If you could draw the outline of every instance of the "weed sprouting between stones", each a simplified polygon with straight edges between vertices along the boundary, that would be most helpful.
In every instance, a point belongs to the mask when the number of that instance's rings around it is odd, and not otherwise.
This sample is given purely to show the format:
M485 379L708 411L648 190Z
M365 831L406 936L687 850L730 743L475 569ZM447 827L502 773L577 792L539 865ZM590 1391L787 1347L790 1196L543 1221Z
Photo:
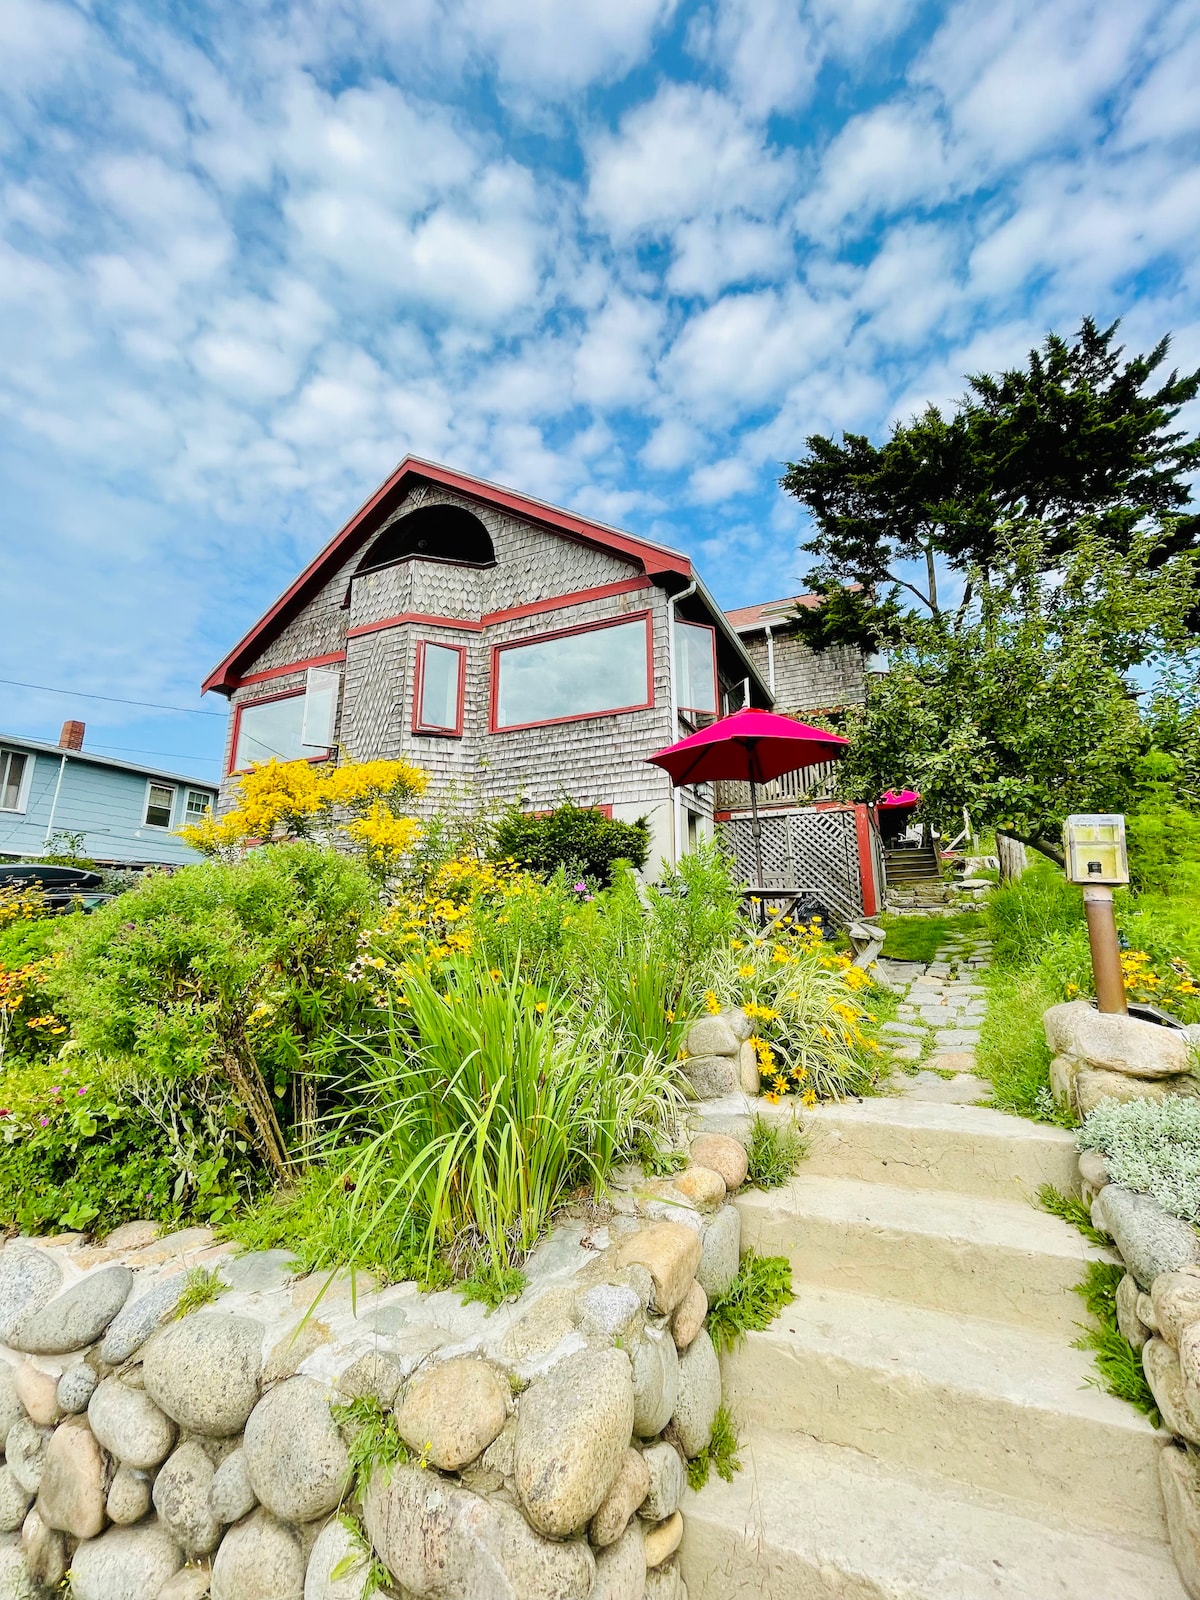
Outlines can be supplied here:
M1089 1207L1081 1200L1065 1195L1050 1183L1045 1183L1037 1190L1037 1202L1042 1209L1072 1225L1089 1241L1100 1246L1108 1246L1111 1242L1109 1235L1092 1225Z
M372 1396L361 1396L342 1404L334 1405L331 1410L334 1419L342 1431L352 1466L354 1491L360 1496L364 1493L374 1472L381 1469L388 1475L394 1466L409 1464L413 1459L412 1453L400 1435L394 1414Z
M709 1308L706 1325L718 1352L732 1348L747 1331L765 1329L780 1311L794 1298L790 1264L786 1257L778 1256L763 1257L749 1249L742 1257L738 1274L725 1294L714 1299Z
M175 1318L179 1319L218 1299L225 1286L220 1279L216 1270L199 1267L193 1267L186 1270L184 1277L184 1286L175 1307Z
M748 1147L748 1168L747 1181L751 1186L766 1190L781 1187L791 1179L807 1151L807 1140L796 1124L785 1125L769 1122L760 1115L755 1118Z
M1074 1347L1092 1353L1098 1370L1093 1383L1143 1412L1154 1426L1161 1426L1161 1418L1152 1392L1146 1379L1140 1355L1118 1329L1116 1309L1116 1290L1124 1275L1124 1267L1110 1262L1090 1262L1085 1277L1075 1290L1083 1300L1096 1325L1084 1328Z
M464 1304L474 1302L482 1303L492 1312L505 1301L518 1298L528 1284L528 1277L519 1269L490 1265L481 1268L469 1277L462 1280L457 1287Z
M721 1405L716 1414L711 1438L707 1447L687 1462L687 1481L692 1491L698 1491L706 1485L711 1471L715 1469L718 1475L727 1482L731 1482L734 1474L742 1468L736 1453L738 1443L731 1416L727 1408Z

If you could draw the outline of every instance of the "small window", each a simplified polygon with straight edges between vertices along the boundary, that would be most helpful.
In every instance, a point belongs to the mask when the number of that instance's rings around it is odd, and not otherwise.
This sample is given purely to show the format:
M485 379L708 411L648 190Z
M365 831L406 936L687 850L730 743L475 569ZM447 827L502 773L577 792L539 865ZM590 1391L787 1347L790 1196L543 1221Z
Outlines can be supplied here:
M635 618L564 631L517 644L495 647L493 673L493 731L542 725L619 712L650 708L654 702L650 650L650 620L648 612Z
M13 811L22 811L22 789L28 762L28 756L21 752L0 749L0 810Z
M679 621L676 625L679 710L704 715L717 715L717 684L715 630L709 626Z
M186 798L185 819L187 823L195 823L210 812L212 807L212 795L206 792L188 789Z
M175 787L151 783L148 790L144 822L147 827L170 828L176 793Z
M463 725L463 683L466 653L465 646L449 646L421 640L418 644L413 729L414 733L461 736Z

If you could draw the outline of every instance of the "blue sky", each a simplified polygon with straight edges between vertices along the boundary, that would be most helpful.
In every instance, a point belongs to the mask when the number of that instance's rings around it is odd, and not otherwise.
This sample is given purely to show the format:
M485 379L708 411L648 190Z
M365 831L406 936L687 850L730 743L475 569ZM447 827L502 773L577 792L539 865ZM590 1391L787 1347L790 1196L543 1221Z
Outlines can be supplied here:
M1140 349L1172 329L1179 366L1200 366L1200 7L1182 0L403 0L312 0L305 4L163 6L4 0L0 24L0 677L220 713L223 701L198 696L199 679L405 453L415 450L685 548L727 606L795 591L805 571L800 510L776 488L780 467L813 431L868 431L961 392L964 372L1016 362L1051 327L1070 332L1084 313L1123 318L1126 342ZM0 729L54 738L64 716L85 718L92 747L215 777L224 721L0 686Z

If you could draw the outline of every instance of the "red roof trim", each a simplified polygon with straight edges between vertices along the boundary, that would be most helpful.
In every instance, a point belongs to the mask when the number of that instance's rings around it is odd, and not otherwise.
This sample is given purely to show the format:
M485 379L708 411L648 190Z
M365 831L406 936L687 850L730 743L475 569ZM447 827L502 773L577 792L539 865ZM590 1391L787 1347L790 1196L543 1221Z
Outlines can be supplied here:
M682 554L514 491L414 456L406 456L388 479L368 499L263 616L203 681L202 691L217 690L228 693L236 686L242 664L269 643L334 569L372 535L372 513L409 477L426 480L514 513L558 532L634 561L646 575L671 574L691 579L692 563Z

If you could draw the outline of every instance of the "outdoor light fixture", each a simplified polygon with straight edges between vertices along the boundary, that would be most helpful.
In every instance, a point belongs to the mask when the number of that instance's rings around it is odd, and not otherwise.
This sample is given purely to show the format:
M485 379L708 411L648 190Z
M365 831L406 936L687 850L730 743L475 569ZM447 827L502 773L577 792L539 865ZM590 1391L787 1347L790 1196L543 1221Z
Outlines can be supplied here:
M1063 838L1066 880L1082 886L1098 1005L1100 1012L1127 1014L1127 1005L1113 909L1113 886L1129 882L1124 816L1119 814L1070 815L1064 823Z

